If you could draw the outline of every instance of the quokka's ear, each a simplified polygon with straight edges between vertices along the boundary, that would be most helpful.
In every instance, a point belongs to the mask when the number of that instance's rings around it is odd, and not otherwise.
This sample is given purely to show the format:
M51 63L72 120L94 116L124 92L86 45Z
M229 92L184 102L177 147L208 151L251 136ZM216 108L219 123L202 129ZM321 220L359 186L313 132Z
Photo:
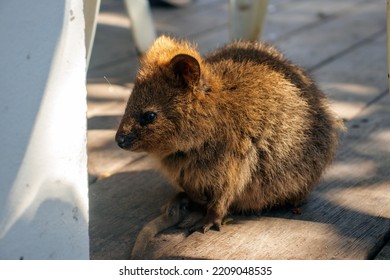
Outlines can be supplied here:
M170 62L171 68L175 76L179 81L181 83L185 86L194 86L199 82L201 73L200 72L200 65L197 59L189 55L185 54L179 54L174 57Z

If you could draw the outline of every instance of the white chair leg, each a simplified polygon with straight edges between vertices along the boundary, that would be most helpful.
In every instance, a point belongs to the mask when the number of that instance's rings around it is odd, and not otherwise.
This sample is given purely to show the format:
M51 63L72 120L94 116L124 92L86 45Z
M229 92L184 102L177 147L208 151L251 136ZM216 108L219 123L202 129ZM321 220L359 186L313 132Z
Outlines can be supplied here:
M88 192L86 130L85 44L84 37L83 1L78 0L52 1L41 1L19 0L1 2L0 15L0 32L6 39L0 45L0 60L4 70L0 78L2 89L0 96L0 126L1 130L0 145L1 149L0 165L0 259L89 259L88 216Z
M127 11L131 21L132 27L131 29L137 50L140 54L145 53L153 43L156 37L156 33L149 4L147 0L125 0Z
M265 18L267 10L268 0L230 0L230 40L237 40L239 39L253 41L260 40L263 28Z
M84 0L84 7L85 29L85 34L86 56L86 68L88 69L90 59L92 51L94 38L95 36L96 29L97 23L97 17L99 12L101 1L102 0Z

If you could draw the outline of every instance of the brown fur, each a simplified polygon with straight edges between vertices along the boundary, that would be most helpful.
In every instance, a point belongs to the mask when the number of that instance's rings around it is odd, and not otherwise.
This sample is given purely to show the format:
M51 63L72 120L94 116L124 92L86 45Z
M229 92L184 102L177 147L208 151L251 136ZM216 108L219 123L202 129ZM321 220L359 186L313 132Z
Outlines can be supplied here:
M248 212L289 204L297 204L305 200L312 189L318 182L325 168L334 158L338 141L338 130L343 129L343 123L330 109L325 96L303 70L285 59L281 53L270 45L261 43L235 42L215 51L203 58L190 43L161 36L141 60L141 66L115 139L121 147L133 151L145 151L158 158L162 169L179 190L184 190L193 201L205 205L207 213L202 223L205 232L212 226L219 228L222 219L228 210L236 212ZM155 114L145 116L145 111Z

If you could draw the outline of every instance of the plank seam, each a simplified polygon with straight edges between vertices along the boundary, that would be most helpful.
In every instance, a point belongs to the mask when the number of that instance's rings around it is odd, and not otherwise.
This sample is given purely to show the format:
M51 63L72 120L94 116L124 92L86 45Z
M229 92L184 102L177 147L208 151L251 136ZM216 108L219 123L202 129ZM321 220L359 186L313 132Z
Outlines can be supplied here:
M308 72L311 73L328 64L343 56L348 54L353 51L369 43L370 43L381 36L386 32L386 28L381 28L381 29L377 31L371 35L346 48L342 50L312 66L308 68Z

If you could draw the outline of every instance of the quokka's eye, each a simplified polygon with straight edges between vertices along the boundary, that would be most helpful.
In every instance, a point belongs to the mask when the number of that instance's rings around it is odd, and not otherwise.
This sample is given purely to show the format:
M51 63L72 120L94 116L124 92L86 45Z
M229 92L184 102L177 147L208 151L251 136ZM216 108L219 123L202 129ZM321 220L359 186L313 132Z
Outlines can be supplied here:
M154 122L157 117L157 113L153 112L146 112L141 114L138 121L142 126L150 124Z

